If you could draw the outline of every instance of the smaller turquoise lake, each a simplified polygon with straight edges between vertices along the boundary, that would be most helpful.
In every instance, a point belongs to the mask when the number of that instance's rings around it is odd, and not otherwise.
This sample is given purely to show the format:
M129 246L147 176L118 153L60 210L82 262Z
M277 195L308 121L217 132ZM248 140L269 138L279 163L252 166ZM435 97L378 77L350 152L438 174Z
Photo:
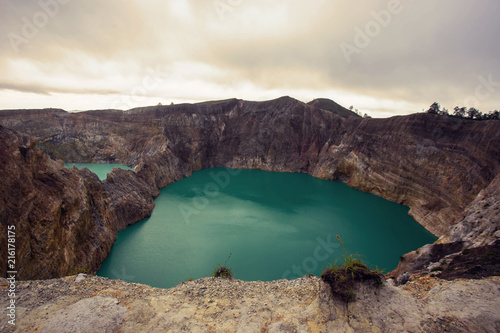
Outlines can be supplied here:
M159 197L155 199L156 206L150 217L119 232L110 254L103 263L97 275L160 287L172 287L183 281L210 276L218 264L223 264L232 269L235 278L248 281L257 280L269 281L285 278L294 279L309 273L319 276L327 265L340 262L344 253L335 235L340 235L347 252L359 255L371 268L377 266L387 272L395 268L401 255L437 239L408 215L408 208L373 195L352 189L343 183L317 179L305 174L268 172L264 171L214 168L194 172L191 177L185 178L162 189Z
M83 167L87 168L98 176L100 180L103 180L107 178L107 174L111 172L113 168L118 168L131 170L135 170L123 164L105 164L85 163L64 163L64 166L68 168L72 168L74 164L79 170Z

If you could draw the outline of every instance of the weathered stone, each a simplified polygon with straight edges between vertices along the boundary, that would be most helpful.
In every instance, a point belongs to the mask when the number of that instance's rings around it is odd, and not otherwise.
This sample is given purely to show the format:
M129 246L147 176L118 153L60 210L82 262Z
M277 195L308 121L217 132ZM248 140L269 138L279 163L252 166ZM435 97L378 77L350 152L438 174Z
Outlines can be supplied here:
M90 276L74 287L74 276L53 280L19 282L17 307L18 313L16 326L8 325L6 316L0 317L0 331L5 332L116 332L211 332L405 332L441 332L445 331L472 332L497 332L500 328L500 277L495 277L479 280L459 280L449 281L425 277L414 277L403 287L397 287L387 284L379 290L361 285L356 291L356 301L347 304L332 295L329 286L316 277L305 277L295 280L281 280L269 282L248 282L237 280L206 278L182 283L172 289L162 289L94 276ZM0 297L0 307L5 308L9 299ZM204 295L198 294L197 290L204 290Z

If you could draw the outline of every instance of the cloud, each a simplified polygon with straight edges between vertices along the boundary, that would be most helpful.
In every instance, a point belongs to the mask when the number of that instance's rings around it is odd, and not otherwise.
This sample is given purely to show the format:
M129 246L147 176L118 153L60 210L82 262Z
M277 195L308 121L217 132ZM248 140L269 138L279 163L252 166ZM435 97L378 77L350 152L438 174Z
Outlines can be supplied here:
M162 2L149 0L109 1L44 0L36 1L5 0L0 3L0 70L3 74L0 90L46 94L104 95L130 97L134 89L143 95L160 100L193 101L234 97L252 99L262 99L274 93L294 96L299 99L327 97L346 101L383 115L415 112L437 100L450 108L474 97L482 79L491 76L493 82L500 82L499 44L495 42L500 25L497 15L500 10L500 3L493 1L442 0L438 2L429 0L393 0L365 1L354 4L346 1L318 0L314 1L284 0L198 1L176 0ZM161 84L143 93L140 87L148 74L148 67L161 71ZM498 91L485 98L477 99L482 110L497 108L500 101ZM357 49L347 58L340 46L349 44ZM37 31L27 38L23 32L32 23ZM13 43L12 34L23 37L23 42ZM46 9L48 4L52 4L53 16ZM47 23L42 24L43 12L47 17ZM70 99L60 99L62 104Z
M11 90L21 92L34 93L36 94L49 95L48 91L45 87L33 84L20 84L5 82L0 82L0 90Z

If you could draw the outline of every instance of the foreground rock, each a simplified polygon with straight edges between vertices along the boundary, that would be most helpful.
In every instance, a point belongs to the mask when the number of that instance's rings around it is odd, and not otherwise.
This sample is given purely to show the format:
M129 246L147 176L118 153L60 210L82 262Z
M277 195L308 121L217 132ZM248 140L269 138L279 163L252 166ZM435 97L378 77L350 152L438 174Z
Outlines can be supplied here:
M296 280L282 280L270 282L247 282L236 280L207 278L183 283L172 289L161 289L93 276L81 277L70 276L54 280L19 282L16 318L16 327L8 324L6 316L0 317L0 331L5 332L174 332L340 332L496 332L500 329L500 277L494 277L481 280L461 280L447 281L434 278L414 276L404 287L394 287L389 283L380 290L362 286L356 290L356 300L347 304L332 296L330 287L316 277L306 277ZM7 306L7 297L1 297L0 305L3 309Z

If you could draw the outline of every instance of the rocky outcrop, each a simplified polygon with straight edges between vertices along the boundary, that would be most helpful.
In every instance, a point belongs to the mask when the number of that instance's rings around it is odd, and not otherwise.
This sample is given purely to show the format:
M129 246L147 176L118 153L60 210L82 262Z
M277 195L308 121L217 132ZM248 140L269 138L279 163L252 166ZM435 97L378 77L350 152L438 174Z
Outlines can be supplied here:
M494 277L481 280L459 280L449 281L426 277L414 277L403 287L395 287L389 282L379 290L361 285L356 290L356 300L347 304L332 295L328 285L316 277L306 277L290 281L254 282L208 278L182 283L172 289L158 289L147 286L93 276L73 276L54 280L17 282L18 296L16 311L16 327L8 324L9 316L0 316L0 332L182 332L427 332L498 332L500 328L500 278ZM0 298L0 306L6 309L8 298Z
M96 271L108 254L116 237L116 233L130 223L148 217L154 205L152 198L155 193L131 171L114 170L106 181L102 182L86 168L82 170L64 168L62 161L54 161L37 149L36 143L27 136L0 126L0 236L1 244L7 244L7 230L15 229L15 268L19 279L37 279L63 276L78 270L91 272ZM7 269L6 246L2 246L0 261L0 274L5 277Z
M498 175L491 184L480 192L473 202L469 204L465 211L465 217L446 232L437 242L438 244L457 242L464 242L465 247L477 247L491 245L500 238L500 175Z
M234 99L222 101L141 108L126 111L108 110L68 113L62 110L22 110L0 111L0 123L32 136L39 147L53 158L71 162L120 162L135 167L136 172L116 170L104 183L92 182L87 190L87 178L79 174L71 182L81 184L80 200L87 210L77 216L87 217L107 230L116 231L148 215L153 205L151 197L158 194L158 189L189 175L196 170L212 167L254 168L272 171L301 172L329 180L342 180L352 187L375 194L410 207L410 214L436 236L443 236L449 228L465 217L470 223L464 228L474 237L475 209L472 205L481 190L495 191L499 181L491 182L500 172L500 121L476 121L426 114L420 114L382 119L368 119L357 117L342 117L332 111L305 104L289 97L283 97L276 100L264 102L251 102ZM491 230L490 218L484 217L484 237L499 238ZM59 214L56 210L46 216L47 224L58 226ZM461 240L463 232L455 231L443 242L453 242L455 235ZM104 256L98 255L89 260L95 268ZM101 241L90 235L88 241L98 248ZM26 177L38 177L34 171L26 171ZM110 249L106 240L101 253L105 253ZM5 201L22 199L7 199L10 190L5 188ZM21 212L15 212L10 219L16 219ZM11 162L13 166L23 161L18 159ZM36 229L43 233L44 227L40 225ZM84 230L94 230L88 225ZM53 207L62 207L59 202Z
M479 278L492 275L500 275L500 176L497 176L491 184L480 192L474 201L469 204L465 211L465 217L452 227L433 244L428 244L421 248L404 255L397 268L387 275L401 281L403 277L414 273L429 274L443 278L453 278L459 276L466 276L470 278Z

